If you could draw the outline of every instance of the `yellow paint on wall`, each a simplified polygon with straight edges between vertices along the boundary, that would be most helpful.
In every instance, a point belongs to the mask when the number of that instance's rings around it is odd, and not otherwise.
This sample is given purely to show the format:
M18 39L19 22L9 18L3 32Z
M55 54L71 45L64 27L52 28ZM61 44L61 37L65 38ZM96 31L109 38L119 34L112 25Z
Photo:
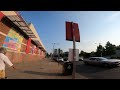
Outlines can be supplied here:
M15 44L16 49L19 53L21 49L21 44L23 40L23 38L20 34L19 36L19 32L18 34L13 28L11 28L8 34L9 37L15 39L17 39L17 42Z

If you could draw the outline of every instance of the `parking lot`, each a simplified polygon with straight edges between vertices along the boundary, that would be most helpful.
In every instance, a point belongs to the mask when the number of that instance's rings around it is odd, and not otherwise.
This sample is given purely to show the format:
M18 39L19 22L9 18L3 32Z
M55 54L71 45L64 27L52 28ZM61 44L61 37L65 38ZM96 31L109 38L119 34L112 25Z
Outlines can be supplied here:
M24 62L15 64L15 66L20 70L14 70L10 68L7 67L6 69L6 73L8 77L8 79L72 79L72 75L68 76L63 76L62 73L62 65L58 63L53 60L47 59L43 60L27 62ZM85 65L82 61L77 61L76 64L76 79L120 79L120 67L110 68L101 67L89 65Z

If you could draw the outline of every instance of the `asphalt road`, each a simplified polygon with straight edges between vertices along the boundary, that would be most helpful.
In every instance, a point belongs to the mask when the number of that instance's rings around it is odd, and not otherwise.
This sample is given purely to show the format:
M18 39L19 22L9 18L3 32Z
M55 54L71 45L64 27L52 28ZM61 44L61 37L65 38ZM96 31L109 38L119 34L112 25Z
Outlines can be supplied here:
M76 69L76 73L77 73L88 78L89 79L120 79L120 66L116 67L109 68L96 66L90 65L86 65L81 61L79 61L75 64L77 64Z

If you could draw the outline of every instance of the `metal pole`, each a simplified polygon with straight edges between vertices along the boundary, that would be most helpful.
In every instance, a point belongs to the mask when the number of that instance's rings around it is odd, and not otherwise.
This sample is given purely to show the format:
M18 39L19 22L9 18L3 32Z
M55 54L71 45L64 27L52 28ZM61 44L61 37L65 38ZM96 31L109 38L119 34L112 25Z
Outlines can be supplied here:
M75 42L75 34L74 30L73 21L72 23L73 35L73 70L72 75L72 79L75 79L76 67L75 58L76 60L75 55L76 57L75 52L76 54L75 49L76 51Z

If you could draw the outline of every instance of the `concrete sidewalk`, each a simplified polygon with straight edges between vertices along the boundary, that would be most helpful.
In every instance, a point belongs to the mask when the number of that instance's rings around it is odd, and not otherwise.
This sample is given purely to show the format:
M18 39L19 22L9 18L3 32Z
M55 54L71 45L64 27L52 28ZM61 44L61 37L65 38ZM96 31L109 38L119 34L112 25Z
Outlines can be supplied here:
M6 67L6 72L8 79L72 79L72 78L71 74L70 76L63 76L62 73L62 69L63 69L61 64L59 64L56 62L52 60L45 58L47 59L35 61L26 62L18 63L15 64L16 68L20 69L18 70L14 70L10 68ZM76 73L76 79L87 79L87 78Z

